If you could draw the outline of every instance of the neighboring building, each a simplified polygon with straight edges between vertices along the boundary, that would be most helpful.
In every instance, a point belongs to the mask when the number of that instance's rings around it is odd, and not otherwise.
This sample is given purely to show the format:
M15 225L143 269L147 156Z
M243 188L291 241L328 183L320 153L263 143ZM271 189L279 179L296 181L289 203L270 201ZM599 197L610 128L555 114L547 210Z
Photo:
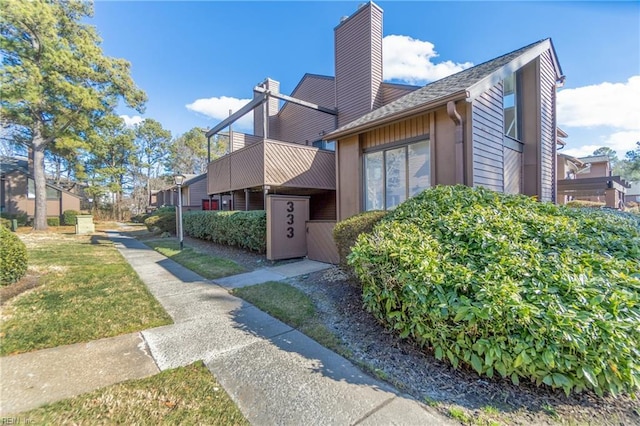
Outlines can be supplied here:
M269 78L255 88L253 100L206 133L209 138L229 127L230 153L208 164L208 195L228 194L233 210L264 209L267 194L310 196L309 219L341 220L365 210L389 209L424 189L437 184L461 184L487 187L501 192L529 194L545 201L556 201L556 89L564 80L551 39L545 39L422 87L383 82L382 39L383 9L371 2L360 6L353 15L342 19L334 31L335 49L335 77L306 74L289 96L279 92L279 82ZM254 135L233 132L229 126L251 111L254 116Z
M619 176L613 176L609 157L604 155L583 157L576 158L566 154L558 154L557 171L558 179L558 203L563 204L572 200L598 202L610 208L621 208L622 204L627 201L626 194L630 184Z
M630 182L630 185L625 197L625 202L630 203L640 203L640 181L636 181L634 182Z
M207 192L207 173L198 175L185 175L186 179L181 187L182 197L182 205L184 211L214 210L230 210L230 196L213 195L209 196ZM177 186L173 185L162 190L154 191L155 201L154 206L158 207L167 206L173 206L178 204L177 191Z
M35 214L35 187L33 174L28 160L24 158L0 157L1 183L1 204L0 208L3 213L14 215L26 214L28 218L33 218ZM80 211L81 197L53 184L47 183L46 190L47 195L46 208L46 216L61 218L64 211L69 210Z

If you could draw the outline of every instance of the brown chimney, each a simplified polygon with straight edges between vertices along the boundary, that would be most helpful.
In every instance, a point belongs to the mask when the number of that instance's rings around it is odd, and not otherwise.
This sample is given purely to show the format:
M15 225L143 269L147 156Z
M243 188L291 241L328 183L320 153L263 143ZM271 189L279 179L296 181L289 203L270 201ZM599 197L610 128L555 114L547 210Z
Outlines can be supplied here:
M335 69L336 103L338 110L338 126L344 125L381 106L378 94L383 80L382 57L382 35L383 13L382 9L372 1L359 6L358 10L348 18L342 18L340 24L334 29L335 43Z

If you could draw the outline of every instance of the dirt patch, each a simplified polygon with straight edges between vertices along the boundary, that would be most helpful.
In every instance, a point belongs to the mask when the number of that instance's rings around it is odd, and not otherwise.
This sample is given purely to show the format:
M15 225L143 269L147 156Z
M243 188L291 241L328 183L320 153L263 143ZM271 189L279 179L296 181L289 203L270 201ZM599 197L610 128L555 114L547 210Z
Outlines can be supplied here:
M7 286L0 287L0 306L5 305L10 299L31 289L38 287L40 284L39 275L32 273L27 273L23 278L16 282Z

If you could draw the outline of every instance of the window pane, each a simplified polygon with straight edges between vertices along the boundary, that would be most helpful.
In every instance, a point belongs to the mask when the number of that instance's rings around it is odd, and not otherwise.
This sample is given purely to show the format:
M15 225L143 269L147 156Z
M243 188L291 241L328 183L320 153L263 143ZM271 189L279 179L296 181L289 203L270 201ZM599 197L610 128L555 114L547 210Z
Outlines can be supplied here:
M385 151L385 158L386 180L386 208L390 209L398 205L406 199L406 147L402 147L396 149Z
M518 139L517 106L518 100L516 75L515 72L503 80L503 99L504 121L504 134L512 138Z
M430 179L430 145L429 141L425 141L409 145L408 159L409 169L408 177L409 181L409 196L414 196L431 186Z
M365 206L366 210L380 210L384 209L383 198L383 152L377 152L373 153L365 154Z

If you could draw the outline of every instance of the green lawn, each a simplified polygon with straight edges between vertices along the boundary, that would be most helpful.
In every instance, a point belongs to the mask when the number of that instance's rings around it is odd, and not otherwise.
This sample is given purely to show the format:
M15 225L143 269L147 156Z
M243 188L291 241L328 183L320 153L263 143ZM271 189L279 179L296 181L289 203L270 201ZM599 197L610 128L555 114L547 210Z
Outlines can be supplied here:
M305 293L290 285L282 282L272 281L233 290L233 294L251 303L263 311L295 328L324 346L343 355L348 355L345 349L337 337L326 328L318 318L316 308L311 299Z
M26 233L20 235L27 245L30 271L40 275L38 287L11 300L3 307L3 319L0 325L0 355L8 355L92 340L138 331L171 323L171 319L130 266L104 234L76 236L70 233L51 231L46 233Z
M15 416L13 417L27 419L33 424L72 424L76 425L115 424L162 425L166 424L203 425L245 425L249 424L229 396L200 360L192 365L162 372L149 378L128 381L79 396L54 403Z
M162 254L187 268L208 279L214 279L246 272L245 268L230 260L209 255L197 251L190 247L184 247L182 251L179 250L179 244L176 240L163 239L158 240L150 240L144 241L145 244Z

